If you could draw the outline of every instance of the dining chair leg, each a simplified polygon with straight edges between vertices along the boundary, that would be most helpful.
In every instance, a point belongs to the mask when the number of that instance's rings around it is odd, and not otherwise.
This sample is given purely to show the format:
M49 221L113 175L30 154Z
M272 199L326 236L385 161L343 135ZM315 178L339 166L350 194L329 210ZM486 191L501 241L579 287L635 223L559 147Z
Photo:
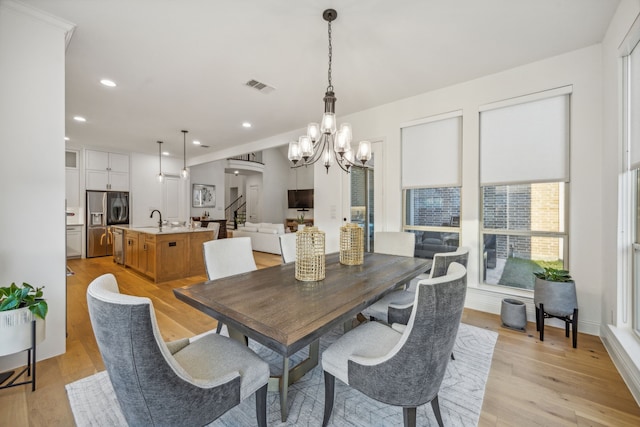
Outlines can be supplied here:
M217 324L216 330L216 334L220 334L222 326L222 322L218 321Z
M404 427L416 427L416 407L412 407L410 408L404 407L403 409L403 413Z
M431 402L431 405L434 413L436 417L439 427L443 427L444 426L443 422L439 405L438 397L437 394Z
M324 370L325 397L323 427L326 427L328 423L331 416L333 407L334 399L335 381L335 377Z
M255 394L256 400L256 414L258 425L260 427L266 427L267 425L266 411L267 407L267 393L268 385L265 385L258 390L257 390Z

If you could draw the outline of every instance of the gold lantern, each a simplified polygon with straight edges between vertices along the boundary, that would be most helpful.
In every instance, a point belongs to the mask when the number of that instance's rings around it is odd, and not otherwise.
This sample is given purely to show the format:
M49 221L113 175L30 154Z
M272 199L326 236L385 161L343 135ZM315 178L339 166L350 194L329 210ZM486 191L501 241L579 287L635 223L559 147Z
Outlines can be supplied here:
M319 281L325 279L325 233L314 226L306 227L296 233L296 250L295 273L295 279L302 281Z
M352 222L340 227L340 263L346 265L359 265L363 264L364 241L363 232L363 228Z

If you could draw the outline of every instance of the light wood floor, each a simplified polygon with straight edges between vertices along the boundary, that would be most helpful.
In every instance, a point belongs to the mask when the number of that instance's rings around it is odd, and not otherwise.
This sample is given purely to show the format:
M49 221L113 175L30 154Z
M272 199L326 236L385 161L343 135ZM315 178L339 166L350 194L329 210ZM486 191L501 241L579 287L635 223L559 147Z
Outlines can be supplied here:
M612 363L599 338L580 334L577 349L573 349L563 330L552 328L545 329L545 342L539 342L532 322L527 327L527 334L501 328L499 316L465 309L463 322L496 331L499 335L486 389L480 422L482 426L640 426L640 410ZM68 329L67 350L66 354L37 363L37 390L33 393L27 385L0 391L0 426L73 426L74 422L64 387L68 383L93 374L104 369L88 318L85 293L88 283L98 275L108 272L115 273L123 293L146 296L152 299L164 339L171 340L204 332L214 328L216 324L214 320L176 299L171 292L173 288L206 280L205 275L156 285L115 263L108 257L85 260L70 260L69 265L76 273L68 279ZM259 268L280 263L280 257L262 253L254 253Z

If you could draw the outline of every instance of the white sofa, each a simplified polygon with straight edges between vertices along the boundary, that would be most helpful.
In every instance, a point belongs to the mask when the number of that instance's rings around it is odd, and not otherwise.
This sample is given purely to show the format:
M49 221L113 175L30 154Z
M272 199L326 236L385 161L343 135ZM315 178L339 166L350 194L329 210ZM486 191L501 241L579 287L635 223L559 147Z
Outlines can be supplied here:
M239 226L237 230L233 230L233 237L250 237L252 245L252 249L256 251L271 253L276 254L281 254L279 239L280 235L285 233L284 224L266 223L256 223L246 222L243 226Z

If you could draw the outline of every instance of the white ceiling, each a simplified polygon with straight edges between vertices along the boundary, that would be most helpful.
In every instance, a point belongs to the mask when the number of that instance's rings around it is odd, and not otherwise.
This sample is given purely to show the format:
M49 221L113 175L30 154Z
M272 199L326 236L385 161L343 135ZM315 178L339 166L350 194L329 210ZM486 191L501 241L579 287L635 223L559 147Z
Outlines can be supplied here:
M307 126L309 121L319 121L323 110L322 100L327 84L327 24L322 18L323 9L334 7L339 13L333 24L333 83L337 97L336 112L340 116L601 42L619 0L361 0L216 0L21 0L77 25L66 54L66 132L71 144L156 154L158 139L171 154L182 158L182 129L188 129L187 158L231 147ZM252 78L276 87L272 93L266 95L244 85ZM116 81L117 88L107 88L98 83L103 77ZM190 145L191 139L199 139L208 149ZM86 116L87 123L74 122L73 115ZM250 121L254 127L245 130L241 122Z

